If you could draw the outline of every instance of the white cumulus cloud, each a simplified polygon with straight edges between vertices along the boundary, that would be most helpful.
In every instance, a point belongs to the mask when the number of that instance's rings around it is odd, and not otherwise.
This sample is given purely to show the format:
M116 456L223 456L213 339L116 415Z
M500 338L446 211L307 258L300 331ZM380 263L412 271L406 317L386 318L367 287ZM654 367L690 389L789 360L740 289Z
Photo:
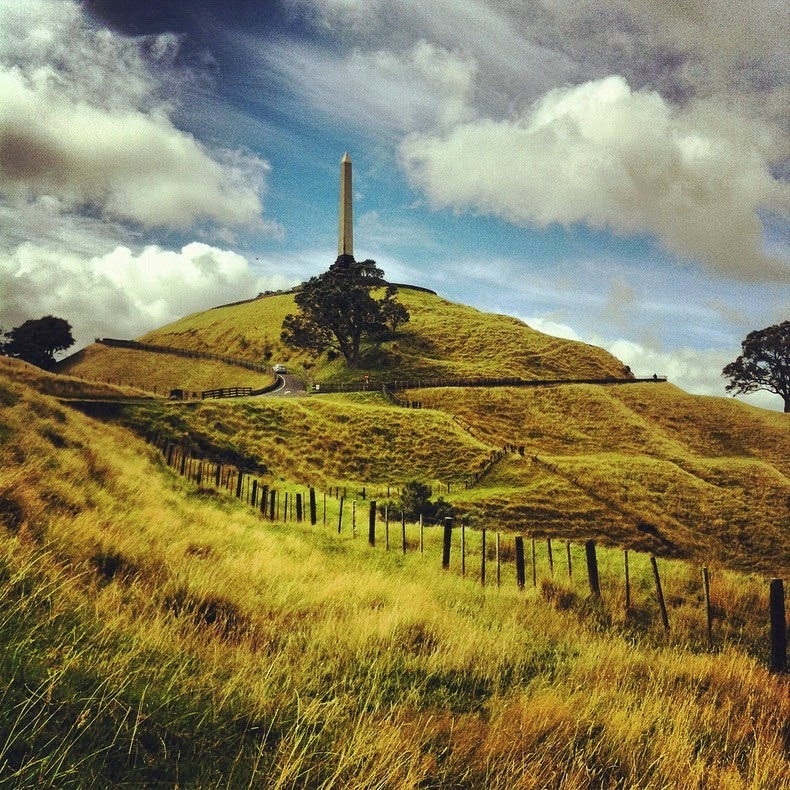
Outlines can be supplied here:
M653 233L671 252L698 261L717 272L745 280L790 279L790 266L764 253L760 210L781 211L788 203L783 186L771 175L765 150L770 144L759 126L700 101L678 109L653 91L633 91L619 75L549 92L523 116L510 120L478 119L459 124L447 134L410 134L399 148L403 165L413 184L425 192L435 205L496 215L516 223L538 225L585 223L624 234Z
M72 323L78 348L102 336L132 338L195 311L253 296L265 287L263 280L252 272L246 259L237 253L194 241L176 252L151 245L136 253L122 245L105 254L89 257L29 243L21 245L10 254L0 256L0 313L3 329L8 330L28 319L52 313Z
M255 156L211 150L172 123L166 88L167 63L179 42L171 35L148 40L131 39L91 26L78 4L64 0L7 0L0 5L0 198L17 205L45 196L59 201L63 207L139 224L144 227L187 228L204 219L223 225L260 225L262 180L268 165Z

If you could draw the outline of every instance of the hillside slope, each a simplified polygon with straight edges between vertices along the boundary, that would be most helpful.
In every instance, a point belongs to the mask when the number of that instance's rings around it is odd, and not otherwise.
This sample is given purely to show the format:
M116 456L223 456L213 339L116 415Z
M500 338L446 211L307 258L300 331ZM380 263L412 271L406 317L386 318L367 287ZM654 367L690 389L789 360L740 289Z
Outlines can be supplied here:
M780 575L790 572L790 428L785 415L722 399L693 397L667 384L571 385L535 388L448 388L416 390L406 395L423 400L423 409L413 410L387 404L377 393L286 399L260 399L184 404L163 403L114 408L107 418L120 421L140 434L176 443L198 457L235 464L258 474L265 486L310 485L324 490L337 485L380 498L413 478L430 484L455 506L457 517L469 526L578 541L593 538L626 548Z
M790 569L790 427L786 416L721 398L692 397L669 385L632 383L616 386L576 385L530 388L465 388L419 389L404 394L426 407L416 412L387 405L372 393L347 398L193 404L188 410L171 404L126 409L119 419L143 435L157 433L186 444L195 452L242 465L265 475L267 480L320 486L399 487L412 478L454 489L446 494L469 525L538 535L604 539L624 547L774 573ZM453 377L594 378L627 375L619 362L601 349L543 335L513 318L482 313L419 290L402 288L399 295L413 318L379 353L370 377ZM286 360L292 370L300 364L314 382L358 380L363 370L348 371L341 362L290 357L278 342L281 321L294 307L293 294L276 294L192 315L143 337L144 342L256 359ZM123 349L89 349L75 368L99 378L127 363L171 372L183 364L181 379L222 375L223 370L205 371L191 361ZM489 469L492 452L509 451Z
M692 396L668 384L633 384L618 386L571 385L533 389L512 388L424 389L405 393L407 397L421 399L424 407L448 412L477 437L495 446L519 447L523 452L512 453L474 490L456 497L457 509L486 524L496 519L532 533L581 539L598 533L621 545L671 556L684 556L781 574L790 571L790 423L786 415L721 398Z
M148 392L166 396L171 389L180 389L190 392L235 387L250 387L257 389L270 385L275 377L216 360L182 357L149 352L136 349L112 347L97 342L64 359L55 367L58 373L90 380L119 384L131 384Z
M656 624L647 570L634 564L634 601L624 616L614 575L599 602L588 601L584 577L562 588L558 579L544 577L541 588L518 591L510 564L499 587L467 576L439 569L440 535L428 532L426 553L391 551L335 529L267 521L229 495L188 482L165 466L159 454L128 430L88 418L40 391L58 387L57 378L6 359L0 375L0 782L15 787L264 787L268 788L471 787L571 790L613 786L672 787L680 774L701 784L733 788L782 787L790 782L785 736L790 707L787 680L764 669L765 583L717 572L718 603L732 616L732 625L717 624L715 650L707 651L701 614L693 602L697 569L662 564L673 631L667 634ZM301 409L315 407L328 431L342 424L344 398L283 406L278 418L295 433L311 423ZM233 417L213 411L202 416L226 426ZM414 414L440 425L448 416L426 411ZM393 409L382 407L377 423L397 420ZM184 419L203 410L197 405L178 407ZM243 416L254 403L226 404Z
M410 312L411 320L399 330L394 340L389 341L373 354L363 352L359 371L349 371L339 362L331 363L324 355L314 363L309 357L285 348L279 339L284 316L296 311L293 294L268 295L245 303L217 308L192 315L140 337L142 342L227 354L255 361L292 363L304 367L310 378L316 382L359 380L364 372L378 379L449 377L495 377L512 376L530 379L628 377L621 362L600 348L543 334L512 317L483 313L472 308L450 302L432 294L404 287L397 296Z

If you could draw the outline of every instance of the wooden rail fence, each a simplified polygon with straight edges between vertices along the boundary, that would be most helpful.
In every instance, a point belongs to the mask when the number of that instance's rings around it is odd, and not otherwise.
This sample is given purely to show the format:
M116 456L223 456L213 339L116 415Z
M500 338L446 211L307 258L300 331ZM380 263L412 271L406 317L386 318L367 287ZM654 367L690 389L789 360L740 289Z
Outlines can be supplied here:
M247 504L268 521L299 522L309 519L311 526L319 524L318 497L315 487L308 487L306 492L280 491L263 482L254 472L193 455L187 447L171 439L152 435L147 439L160 450L167 465L198 485L226 492ZM409 529L419 531L416 539L408 534L405 514L400 513L401 550L405 555L409 549L425 553L425 530L442 528L441 568L450 571L453 552L457 554L461 574L467 576L468 533L474 533L480 546L479 583L484 586L489 583L487 562L495 563L494 581L497 587L502 585L502 566L511 562L515 567L515 579L518 590L526 589L527 554L525 550L525 536L509 531L505 536L512 539L512 546L504 544L502 532L497 531L493 548L487 540L487 530L472 529L448 517L433 527L422 518ZM769 581L768 598L768 613L770 632L767 663L772 673L788 672L787 647L787 620L783 579L775 578ZM558 567L551 538L545 538L546 569L541 572L541 594L559 606L573 593L574 576L570 541L564 541L568 589L562 590L557 582ZM347 503L347 490L334 487L322 494L321 524L327 526L327 495L337 501L337 533L347 532L357 537L356 498ZM377 504L378 500L370 499L368 506L368 543L375 548L383 519L385 551L390 551L390 520L389 504ZM590 598L601 601L603 597L596 542L588 539L584 544L584 561ZM711 576L709 567L703 567L701 572L702 600L704 604L707 641L710 647L714 644L714 620L724 614L711 603ZM671 632L671 624L657 557L650 554L649 559L655 598L664 631ZM632 566L633 552L623 550L624 589L623 604L627 616L634 608ZM532 587L538 589L537 536L528 536ZM358 495L364 500L368 494L364 486ZM343 521L350 503L350 519Z
M133 349L156 353L166 354L184 357L219 361L231 365L263 373L272 373L272 367L235 357L208 352L182 349L175 347L144 343L128 340L109 338L97 338L96 342L107 346Z
M248 396L252 394L253 390L251 387L230 387L203 391L201 394L201 399L215 399Z
M432 378L376 382L370 381L341 384L321 383L319 389L313 388L316 393L326 393L372 391L379 389L393 402L399 405L418 403L397 398L394 393L406 390L453 387L539 387L582 384L605 385L623 385L643 383L665 383L668 377L655 375L647 378L614 378L616 377L565 379L524 379L516 377L452 378Z

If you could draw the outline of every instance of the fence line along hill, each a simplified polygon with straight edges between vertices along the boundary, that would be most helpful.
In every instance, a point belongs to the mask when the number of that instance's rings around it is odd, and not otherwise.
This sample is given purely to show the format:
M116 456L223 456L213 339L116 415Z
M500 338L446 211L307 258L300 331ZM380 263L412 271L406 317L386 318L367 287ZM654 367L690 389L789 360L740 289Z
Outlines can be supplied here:
M293 402L203 404L184 413L153 406L126 410L121 419L144 435L156 429L213 457L245 459L255 468L265 468L269 475L317 485L401 484L411 478L453 485L452 504L472 523L539 530L576 538L596 535L615 543L671 556L706 556L740 568L790 568L790 546L786 528L790 520L790 431L785 415L757 409L729 399L690 396L667 383L635 383L615 358L600 349L543 335L513 318L487 314L445 301L434 294L403 288L399 294L413 318L383 352L384 361L369 375L406 378L408 372L427 378L442 373L500 379L505 373L526 379L600 377L632 382L625 388L579 384L534 388L437 388L400 392L398 402L420 402L422 412L408 415L373 393L325 396ZM143 343L252 360L285 361L290 370L302 370L312 381L358 385L362 370L349 373L339 361L318 360L314 365L278 346L281 319L294 308L292 293L272 295L195 314L143 337ZM261 386L261 374L216 361L170 357L144 351L95 345L68 361L68 370L101 380L129 370L178 374L197 389ZM509 448L493 465L491 457Z

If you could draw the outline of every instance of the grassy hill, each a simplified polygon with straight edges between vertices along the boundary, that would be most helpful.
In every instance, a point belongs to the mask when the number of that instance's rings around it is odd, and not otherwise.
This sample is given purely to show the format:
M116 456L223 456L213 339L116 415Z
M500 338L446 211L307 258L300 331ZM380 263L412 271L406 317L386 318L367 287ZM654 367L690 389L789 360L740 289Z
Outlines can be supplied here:
M373 393L342 397L196 404L187 409L166 404L125 409L119 419L140 434L158 433L186 443L198 453L260 471L269 479L319 486L388 487L396 490L410 479L423 480L442 490L469 525L577 539L593 536L623 547L780 574L790 569L790 547L786 527L790 520L790 433L786 416L721 398L692 397L666 384L632 384L617 386L575 385L533 388L445 388L408 391L404 397L424 403L421 412L392 407ZM413 317L370 369L373 378L437 376L571 378L625 375L621 364L602 349L546 336L509 317L485 314L419 290L402 288L399 295ZM281 360L319 382L358 379L362 371L349 372L341 362L292 356L278 342L283 317L294 309L293 293L270 295L192 315L143 337L145 342L249 358ZM95 345L69 359L63 368L101 380L127 377L157 383L162 391L180 381L186 389L261 383L258 374L212 361L195 360ZM490 468L491 455L505 448L509 451Z
M114 786L325 788L575 788L692 786L790 788L789 678L768 674L767 576L790 577L790 425L787 416L721 398L696 398L666 383L415 389L404 394L424 407L412 410L390 404L377 392L176 403L159 398L118 400L142 391L261 385L260 375L222 363L95 345L69 359L58 376L0 357L0 785L59 787ZM482 313L406 288L400 294L413 319L364 371L383 378L477 377L570 378L627 377L620 363L601 349L544 336L514 319ZM338 362L290 355L278 342L281 319L294 308L292 294L278 294L197 314L141 338L146 342L287 364L317 382L358 380ZM316 487L322 511L317 526L260 515L211 478L185 479L144 439L153 437L203 460L240 468L283 498ZM400 526L396 491L412 479L428 482L452 504L465 541L463 571L456 528L450 572L440 570L442 530L416 526ZM518 590L514 567L516 535L535 540L534 584ZM597 541L603 594L588 593L583 540ZM369 547L365 492L392 509ZM648 555L658 555L671 629L662 628ZM699 565L711 571L714 624L709 644ZM624 606L622 549L630 549L631 602ZM350 506L330 493L339 487L357 502L357 537L352 534ZM486 585L481 585L482 528L488 529ZM500 585L493 569L498 552L502 564Z
M396 337L372 353L364 350L359 370L349 371L341 361L330 362L325 356L316 360L287 348L279 340L284 316L296 311L293 293L267 295L247 302L220 307L188 316L139 338L142 342L191 350L221 353L251 361L268 363L285 362L315 382L359 381L364 372L376 379L486 376L491 377L513 376L534 379L571 377L578 378L627 377L623 364L602 349L582 343L552 337L536 331L513 317L482 313L472 308L450 302L430 293L404 287L399 292L399 299L410 311L411 321L400 329ZM68 367L68 372L77 375L100 377L107 366L122 367L123 363L110 363L117 350L102 348L100 357L92 349Z
M148 352L135 349L115 347L95 343L61 361L57 367L59 373L101 382L130 385L147 392L166 396L172 388L192 392L233 387L262 388L272 383L274 377L215 360L189 358Z
M408 554L334 530L338 502L329 499L329 527L267 521L232 496L185 480L164 465L161 455L115 419L97 422L46 394L60 380L5 359L0 376L0 782L15 787L143 786L313 788L571 788L676 786L679 777L693 786L776 788L790 786L787 736L789 680L765 670L765 580L713 568L717 617L713 650L706 643L697 568L673 559L660 563L673 630L666 634L657 621L646 561L634 556L632 609L622 609L619 552L600 550L603 596L590 600L579 564L572 580L550 575L541 557L540 584L519 592L509 562L500 586L460 572L456 541L450 572L439 570L439 532L428 530L424 555L416 551L416 528L410 525ZM350 440L366 409L373 415L360 429L397 427L405 453L420 445L421 419L447 441L432 443L418 462L425 470L454 459L456 472L472 470L487 444L456 424L441 401L434 409L412 412L364 402L370 395L277 403L151 404L150 418L169 430L241 441L245 420L260 424L260 437L250 438L247 452L282 435L283 457L271 461L282 476L309 468L285 457L305 452L307 431ZM714 423L693 431L694 407L680 409L688 454L747 448L756 458L763 452L749 431L774 429L757 411L741 406L732 414L739 443L731 449L713 435ZM677 414L685 396L660 386L650 391L608 389L598 398L635 399L627 405L652 435L666 407L651 401L666 397ZM544 415L541 430L551 428L560 448L574 431L594 441L595 422L577 417L567 430ZM509 456L489 472L496 486L518 483L519 456ZM333 462L362 480L354 446ZM659 460L682 445L667 422ZM399 474L408 467L394 457L368 471L385 480L387 464ZM143 406L120 416L146 432ZM606 452L625 451L622 442L611 434ZM556 389L558 412L573 402ZM639 448L638 430L621 441ZM379 451L394 437L381 435Z
M520 530L579 538L596 532L622 545L663 554L721 561L780 574L790 570L790 425L785 414L753 408L732 400L692 396L668 384L631 384L618 386L573 385L534 389L507 388L425 389L405 393L409 399L421 399L423 407L446 412L482 441L498 447L509 445L523 448L523 455L511 452L479 486L456 497L458 509L483 524L496 520Z

